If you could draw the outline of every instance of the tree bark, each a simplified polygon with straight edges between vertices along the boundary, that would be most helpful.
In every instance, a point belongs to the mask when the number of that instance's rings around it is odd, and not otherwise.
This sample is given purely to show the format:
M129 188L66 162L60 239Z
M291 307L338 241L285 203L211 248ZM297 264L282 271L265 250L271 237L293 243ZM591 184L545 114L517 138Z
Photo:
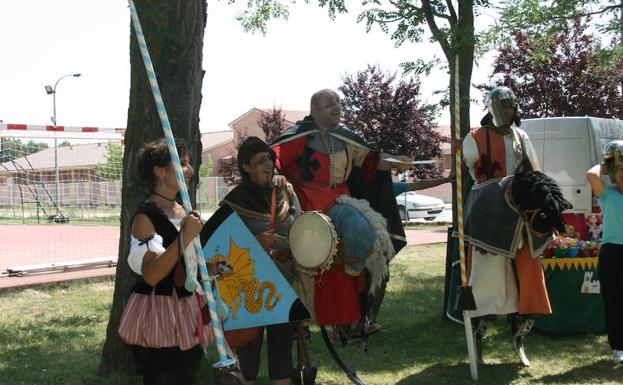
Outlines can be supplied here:
M449 64L450 74L449 88L450 92L451 120L451 124L452 138L455 139L455 119L456 115L455 108L456 88L455 84L456 74L456 58L458 55L459 99L460 123L460 135L461 139L465 137L470 130L470 92L473 67L475 39L474 34L474 6L472 0L464 0L459 2L458 22L454 27L453 44L453 57L447 59ZM452 191L453 213L453 227L457 229L457 184L454 184ZM468 172L464 164L462 170L462 186L466 185ZM456 154L456 146L461 144L453 140L451 143L451 150L452 154ZM452 160L452 169L456 168L455 158L453 155ZM463 203L465 200L465 195L463 190Z
M620 9L619 20L619 46L621 47L623 44L623 0L619 2ZM615 68L621 66L621 63L623 63L623 58L619 57L617 61L615 58ZM623 79L622 79L619 85L620 89L620 95L622 102L623 100Z
M199 127L199 111L202 99L201 90L204 73L202 66L203 40L207 14L207 4L205 0L177 0L161 1L135 0L135 4L174 135L184 140L189 149L192 165L196 172L189 190L191 201L195 202L195 191L201 159L201 147ZM142 144L164 136L134 31L131 26L130 50L131 72L131 85L127 127L124 140L125 145L123 169L121 223L114 295L99 371L103 375L116 371L132 371L134 367L130 349L120 339L117 332L121 316L136 278L135 274L129 269L126 258L129 247L130 227L137 205L148 197L148 191L138 183L136 155Z

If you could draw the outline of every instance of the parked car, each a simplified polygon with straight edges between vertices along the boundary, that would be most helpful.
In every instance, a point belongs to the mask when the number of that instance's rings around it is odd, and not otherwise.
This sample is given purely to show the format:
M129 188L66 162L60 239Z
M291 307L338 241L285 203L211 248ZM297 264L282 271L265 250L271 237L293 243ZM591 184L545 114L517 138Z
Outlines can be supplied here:
M407 221L413 219L424 219L430 221L434 220L437 216L443 212L445 205L441 199L419 194L413 191L409 191L401 194L396 197L396 201L402 221Z

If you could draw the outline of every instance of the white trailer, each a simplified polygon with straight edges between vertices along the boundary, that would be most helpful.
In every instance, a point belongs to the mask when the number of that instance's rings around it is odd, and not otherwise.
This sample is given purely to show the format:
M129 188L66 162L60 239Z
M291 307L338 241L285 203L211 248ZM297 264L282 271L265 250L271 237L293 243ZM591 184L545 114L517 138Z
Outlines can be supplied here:
M573 203L573 208L570 212L589 214L593 211L593 207L598 205L593 198L591 188L586 179L585 174L589 168L602 160L602 148L607 142L617 139L623 139L623 120L586 117L561 117L558 118L523 119L521 127L528 134L536 151L544 173L551 177L559 183L566 199Z

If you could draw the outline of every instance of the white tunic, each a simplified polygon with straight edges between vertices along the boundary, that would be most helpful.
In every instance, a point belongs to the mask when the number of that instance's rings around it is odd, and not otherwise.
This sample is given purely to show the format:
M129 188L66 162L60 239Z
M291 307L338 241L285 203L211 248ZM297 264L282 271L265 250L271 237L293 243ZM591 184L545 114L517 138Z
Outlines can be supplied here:
M484 253L477 249L472 247L472 263L469 281L476 305L476 310L470 312L470 317L476 317L494 314L508 314L518 312L518 305L519 301L517 283L511 259L491 253ZM540 164L530 140L524 131L516 127L512 127L515 134L511 133L504 135L506 175L514 175L517 166L521 163L523 155L518 140L524 145L526 154L534 170L540 170ZM472 135L467 135L463 142L463 158L472 178L476 181L475 171L474 167L480 156L476 142Z

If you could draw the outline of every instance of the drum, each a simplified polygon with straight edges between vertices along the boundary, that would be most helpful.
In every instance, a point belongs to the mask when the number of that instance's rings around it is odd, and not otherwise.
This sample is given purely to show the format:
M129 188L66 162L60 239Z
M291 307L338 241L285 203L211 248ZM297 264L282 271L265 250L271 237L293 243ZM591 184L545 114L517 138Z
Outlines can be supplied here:
M294 221L289 231L289 241L291 252L299 267L306 272L315 274L319 271L328 270L333 262L333 258L337 252L338 238L335 230L330 218L326 215L317 211L310 211L302 214Z

